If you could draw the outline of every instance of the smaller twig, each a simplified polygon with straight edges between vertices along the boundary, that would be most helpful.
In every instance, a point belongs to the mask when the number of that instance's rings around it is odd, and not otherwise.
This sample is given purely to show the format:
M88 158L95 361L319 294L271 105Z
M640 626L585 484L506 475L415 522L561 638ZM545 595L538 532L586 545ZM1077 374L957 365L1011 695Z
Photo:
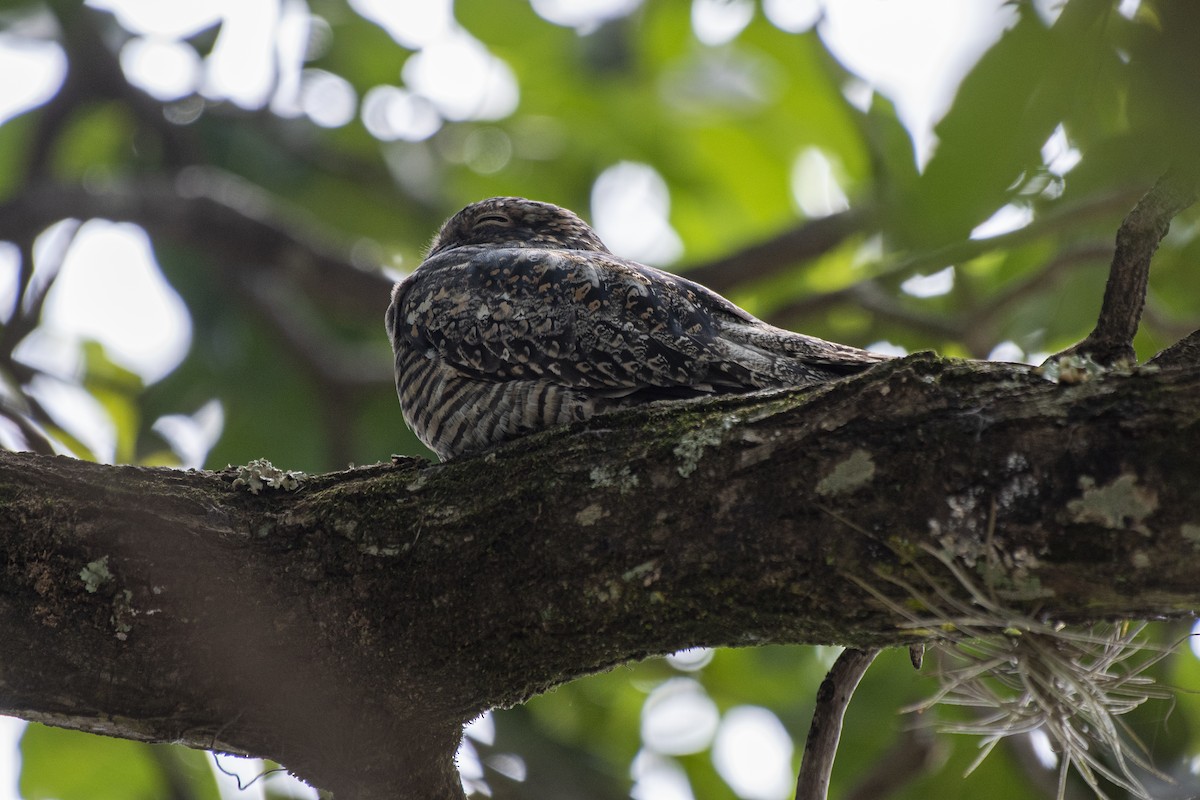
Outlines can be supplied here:
M908 308L882 288L877 278L868 278L840 289L796 299L771 313L771 318L785 322L829 308L841 303L851 303L872 313L874 317L895 322L912 330L932 336L953 339L959 338L963 332L957 322Z
M820 218L812 219L767 239L746 246L730 254L683 270L687 278L720 292L776 274L788 267L817 257L835 248L852 235L870 232L875 224L873 211L863 208L855 208Z
M357 313L382 314L393 281L378 272L358 268L349 254L350 246L341 245L318 222L294 208L290 209L262 189L215 170L189 168L174 176L115 182L101 189L37 181L19 195L0 203L0 240L14 240L68 217L87 219L94 217L137 223L155 239L170 238L209 255L214 261L234 265L248 273L282 265L301 282L311 296L321 296L335 306ZM222 232L221 237L209 235L214 229Z
M65 224L65 233L56 243L57 247L43 249L41 263L37 265L38 281L33 280L35 269L33 254L32 234L19 241L20 263L17 290L11 314L7 323L0 332L0 356L9 360L16 346L40 324L42 311L50 289L57 277L81 226L78 221L72 220Z
M830 778L842 727L845 711L858 684L872 662L881 651L877 648L861 650L849 648L842 652L826 676L818 690L814 712L797 781L796 800L826 800Z
M1033 297L1042 296L1064 280L1066 276L1077 268L1087 266L1098 266L1111 255L1112 249L1110 245L1091 242L1064 249L1027 276L1016 279L984 302L959 312L957 316L960 337L970 353L985 357L1001 339L1005 326L1011 321L1013 307Z
M317 310L308 303L304 294L286 280L286 275L249 273L239 275L244 290L242 294L250 308L273 329L279 338L316 381L348 391L391 384L393 380L391 365L386 359L380 361L376 348L337 343L322 328Z
M1177 170L1169 170L1141 199L1120 225L1116 238L1116 246L1097 324L1093 330L1084 340L1052 357L1049 361L1057 362L1068 356L1083 356L1102 366L1112 366L1120 363L1133 364L1136 360L1133 343L1145 301L1151 260L1175 215L1195 202L1197 195L1196 184L1192 177Z
M4 405L0 405L0 417L6 418L15 425L21 434L29 451L43 455L55 455L56 451L50 441L32 422L19 412Z
M347 463L353 459L350 443L353 439L350 422L354 417L353 407L365 388L392 384L392 371L373 349L361 346L355 347L335 343L332 337L325 335L316 312L305 300L304 296L281 277L272 278L265 274L240 275L244 291L238 294L247 300L249 308L271 327L283 346L292 354L314 384L320 417L323 423L329 463Z

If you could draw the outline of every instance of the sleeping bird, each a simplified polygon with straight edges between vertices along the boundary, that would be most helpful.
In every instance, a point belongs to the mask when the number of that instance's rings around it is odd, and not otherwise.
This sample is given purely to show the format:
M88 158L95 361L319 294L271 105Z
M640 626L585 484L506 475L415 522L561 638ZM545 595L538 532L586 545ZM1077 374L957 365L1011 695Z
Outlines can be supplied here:
M515 197L498 197L471 204L444 222L421 265L394 287L385 322L395 355L396 384L403 416L419 438L443 460L480 452L506 440L608 411L650 402L819 384L861 371L890 357L773 327L695 282L612 254L588 225L573 212L551 204Z

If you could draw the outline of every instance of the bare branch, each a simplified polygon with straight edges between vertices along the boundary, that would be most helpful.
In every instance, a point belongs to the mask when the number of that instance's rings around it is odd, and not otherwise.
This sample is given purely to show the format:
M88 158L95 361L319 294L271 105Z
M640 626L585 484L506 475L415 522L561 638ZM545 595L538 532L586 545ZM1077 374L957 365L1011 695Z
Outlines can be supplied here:
M815 258L831 250L856 233L868 233L873 223L873 215L868 209L857 208L806 221L801 225L717 259L681 270L688 278L719 292L725 292L734 287L776 274L801 262Z
M853 235L868 235L878 232L880 224L871 208L856 208L823 218L814 219L724 257L679 270L688 278L721 292L779 273L802 262L814 259L833 249ZM890 276L904 276L965 261L987 252L1019 246L1047 235L1120 212L1137 195L1128 190L1118 190L1073 204L1052 208L1021 229L986 239L971 239L929 252L917 254L891 265L885 265L871 276L879 281Z
M826 800L830 778L840 736L845 711L859 682L880 651L874 648L863 650L848 648L841 653L818 689L816 703L797 782L796 800Z
M350 247L338 247L336 238L317 222L296 212L284 215L266 192L238 179L210 170L189 167L173 179L146 179L117 183L102 189L40 182L0 206L0 240L19 240L65 218L100 218L137 223L155 237L161 236L184 242L212 255L218 265L233 270L283 266L311 293L359 313L374 313L382 320L392 282L380 273L360 268L349 258Z
M918 726L900 732L895 743L876 760L866 774L859 776L856 784L843 796L842 800L881 800L899 791L923 774L933 769L940 748L933 732L928 726Z
M1151 259L1168 230L1171 219L1194 202L1197 196L1197 185L1190 175L1174 170L1163 175L1151 190L1145 194L1121 224L1116 237L1116 246L1097 324L1091 333L1082 341L1051 358L1052 363L1072 355L1084 356L1102 366L1137 363L1132 341L1137 331L1146 296Z

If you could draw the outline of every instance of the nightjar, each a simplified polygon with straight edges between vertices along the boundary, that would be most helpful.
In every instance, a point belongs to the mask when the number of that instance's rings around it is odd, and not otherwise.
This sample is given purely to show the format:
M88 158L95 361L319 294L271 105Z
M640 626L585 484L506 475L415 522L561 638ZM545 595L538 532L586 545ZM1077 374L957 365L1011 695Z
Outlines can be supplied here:
M780 329L762 322L719 295L687 279L613 255L587 224L572 212L551 204L513 197L497 197L469 205L443 224L420 267L394 287L385 322L395 355L396 384L404 418L421 440L443 460L484 450L502 441L611 410L652 401L746 392L765 388L813 385L863 370L889 357Z

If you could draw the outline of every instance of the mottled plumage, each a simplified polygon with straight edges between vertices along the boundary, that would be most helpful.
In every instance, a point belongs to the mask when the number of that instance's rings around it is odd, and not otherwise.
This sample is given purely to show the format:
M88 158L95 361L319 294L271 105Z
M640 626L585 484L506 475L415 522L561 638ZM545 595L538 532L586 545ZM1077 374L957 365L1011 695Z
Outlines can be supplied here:
M498 442L616 408L657 400L816 384L863 370L887 357L769 326L713 292L684 278L612 255L587 224L570 211L541 202L505 196L469 205L442 225L424 262L394 289L386 320L395 355L397 389L404 418L422 440L443 459L486 449Z

